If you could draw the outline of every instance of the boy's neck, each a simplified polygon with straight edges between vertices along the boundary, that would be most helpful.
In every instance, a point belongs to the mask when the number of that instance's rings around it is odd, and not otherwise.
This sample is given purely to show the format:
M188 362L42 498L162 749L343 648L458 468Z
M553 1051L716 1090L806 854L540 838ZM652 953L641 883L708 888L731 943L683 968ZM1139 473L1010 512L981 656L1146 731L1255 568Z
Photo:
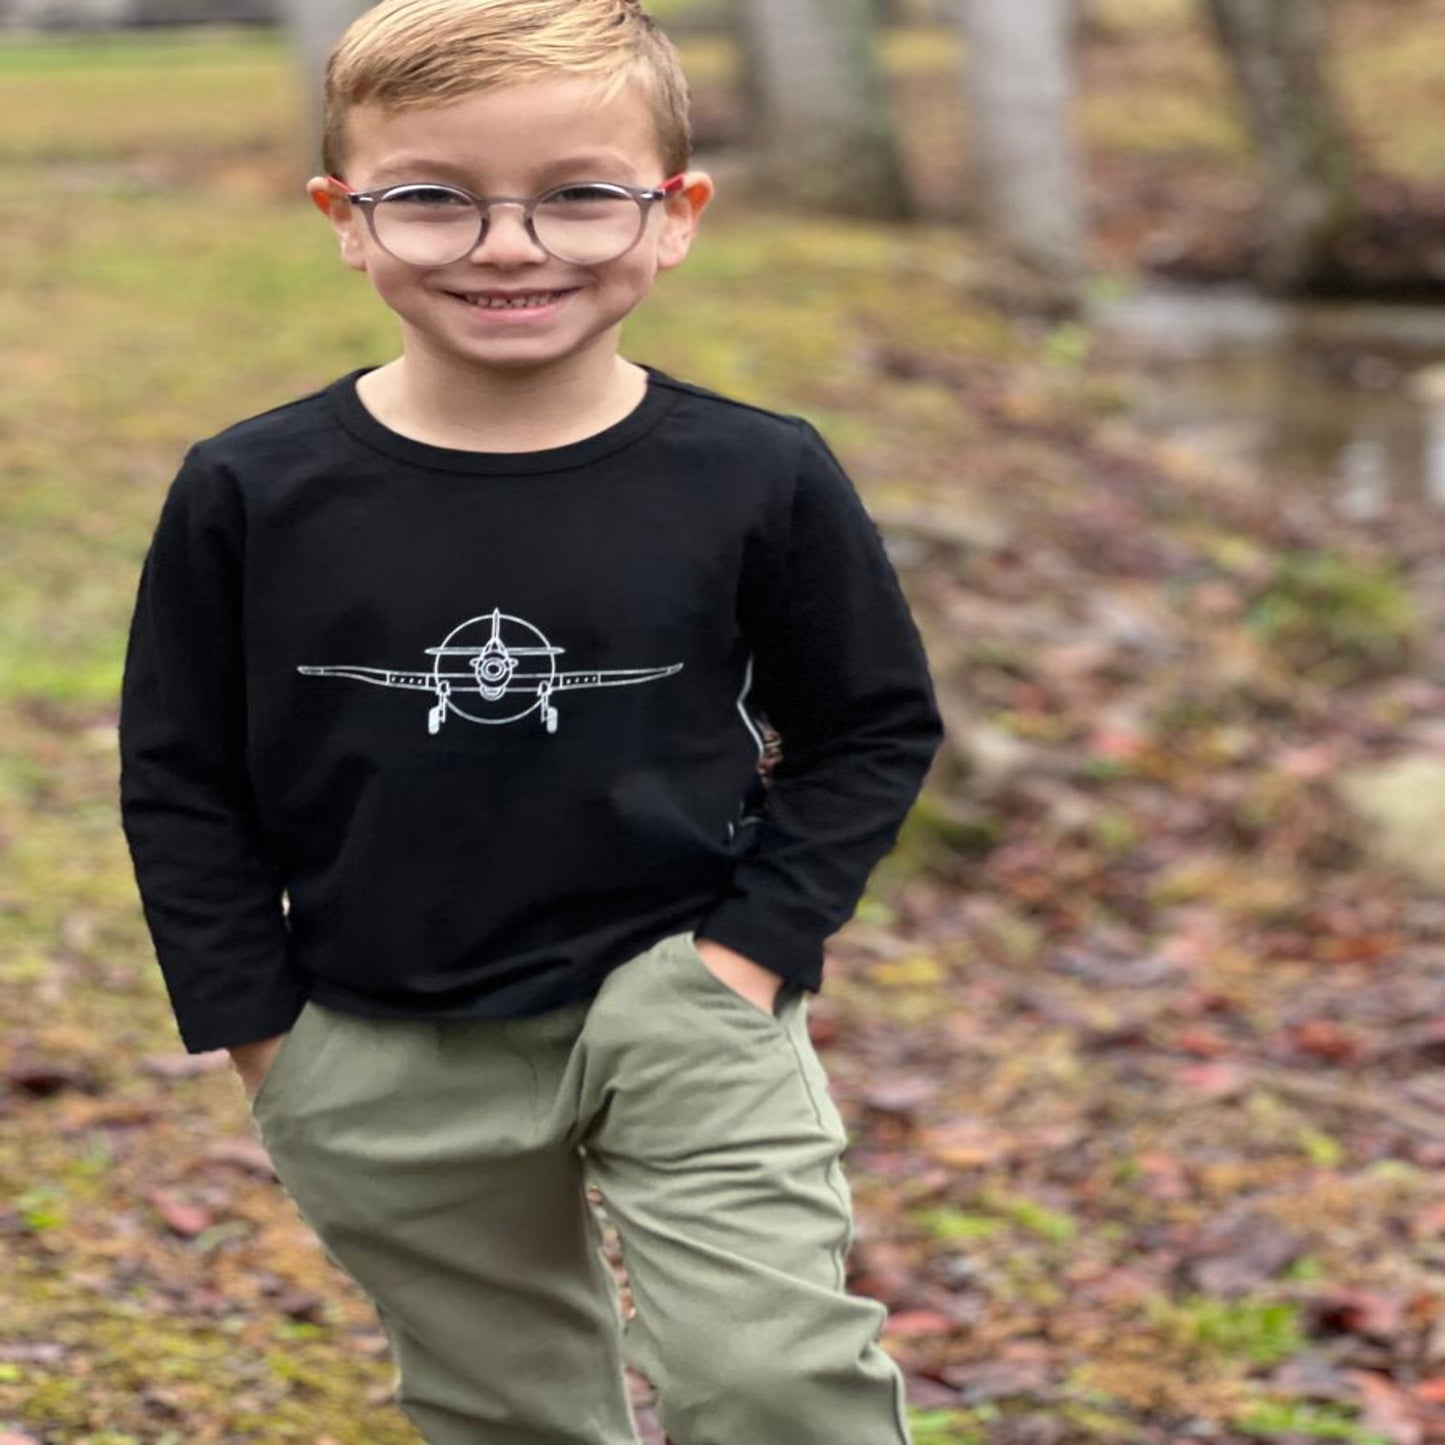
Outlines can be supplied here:
M458 374L453 366L439 367L425 354L409 353L361 377L357 384L358 396L375 419L397 433L428 444L462 450L517 453L543 450L586 439L625 419L643 401L649 383L646 371L613 353L594 356L584 353L556 366Z

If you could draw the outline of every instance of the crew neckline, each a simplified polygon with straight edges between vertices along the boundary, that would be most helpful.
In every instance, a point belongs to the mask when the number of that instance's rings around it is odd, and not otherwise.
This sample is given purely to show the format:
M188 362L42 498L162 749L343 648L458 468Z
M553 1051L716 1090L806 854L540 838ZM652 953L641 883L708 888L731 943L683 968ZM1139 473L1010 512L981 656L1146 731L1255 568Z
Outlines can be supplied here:
M638 363L648 373L648 384L641 401L628 415L597 433L559 446L529 451L493 452L445 447L410 438L385 425L369 411L358 395L357 382L378 366L361 367L336 380L326 391L327 400L344 429L366 448L412 465L436 470L491 475L518 475L564 470L590 464L638 440L659 422L677 397L669 375L645 363Z

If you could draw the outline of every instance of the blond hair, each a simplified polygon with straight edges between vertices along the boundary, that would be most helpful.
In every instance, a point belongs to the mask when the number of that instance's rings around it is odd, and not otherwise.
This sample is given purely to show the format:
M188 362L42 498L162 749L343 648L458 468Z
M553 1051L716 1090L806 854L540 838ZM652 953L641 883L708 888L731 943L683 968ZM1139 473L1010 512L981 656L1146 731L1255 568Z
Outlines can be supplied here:
M608 102L630 84L641 83L651 105L661 156L669 175L686 170L692 151L688 85L675 47L637 0L385 0L355 20L332 52L326 70L322 163L330 175L343 175L348 111L366 103L393 110L443 104L484 90L527 81L572 76L596 79L599 102Z

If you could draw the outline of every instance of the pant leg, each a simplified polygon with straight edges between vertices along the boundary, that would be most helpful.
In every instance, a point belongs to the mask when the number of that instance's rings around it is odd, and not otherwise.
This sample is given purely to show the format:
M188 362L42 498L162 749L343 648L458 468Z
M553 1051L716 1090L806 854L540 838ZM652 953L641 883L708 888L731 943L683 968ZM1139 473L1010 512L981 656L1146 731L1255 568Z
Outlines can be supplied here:
M902 1373L877 1343L887 1312L880 1303L845 1292L845 1255L853 1237L851 1196L839 1160L848 1140L806 1029L806 993L790 991L774 1016L756 1007L710 973L688 934L678 934L626 964L608 979L580 1036L567 1079L592 1175L618 1232L637 1310L623 1345L629 1359L658 1386L660 1419L674 1445L908 1445Z
M529 1020L424 1022L362 1019L308 1003L253 1102L253 1118L285 1189L332 1259L371 1299L393 1348L399 1405L430 1445L637 1445L622 1367L616 1284L603 1257L576 1147L546 1135L533 1053L569 1049L587 1012L583 1007Z

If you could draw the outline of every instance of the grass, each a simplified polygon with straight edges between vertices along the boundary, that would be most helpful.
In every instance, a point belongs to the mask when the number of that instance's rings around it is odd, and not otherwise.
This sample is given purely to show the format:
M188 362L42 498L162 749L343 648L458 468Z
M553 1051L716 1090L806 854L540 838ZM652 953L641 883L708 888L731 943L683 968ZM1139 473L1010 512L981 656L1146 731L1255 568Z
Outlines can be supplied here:
M1219 1300L1208 1296L1195 1296L1175 1302L1152 1301L1155 1322L1165 1333L1178 1336L1187 1346L1228 1361L1246 1359L1264 1367L1277 1364L1297 1353L1305 1343L1296 1304L1268 1299Z
M43 38L0 45L0 81L4 88L7 120L0 142L0 161L43 163L95 161L173 147L183 153L219 147L246 148L295 130L300 111L288 55L278 35L264 31L199 31L157 35L147 32L90 38ZM258 129L258 100L269 110Z
M1351 1445L1390 1445L1390 1437L1365 1427L1346 1410L1326 1405L1309 1406L1293 1401L1264 1401L1236 1416L1232 1423L1252 1437L1265 1440L1297 1441L1301 1440L1344 1441Z

